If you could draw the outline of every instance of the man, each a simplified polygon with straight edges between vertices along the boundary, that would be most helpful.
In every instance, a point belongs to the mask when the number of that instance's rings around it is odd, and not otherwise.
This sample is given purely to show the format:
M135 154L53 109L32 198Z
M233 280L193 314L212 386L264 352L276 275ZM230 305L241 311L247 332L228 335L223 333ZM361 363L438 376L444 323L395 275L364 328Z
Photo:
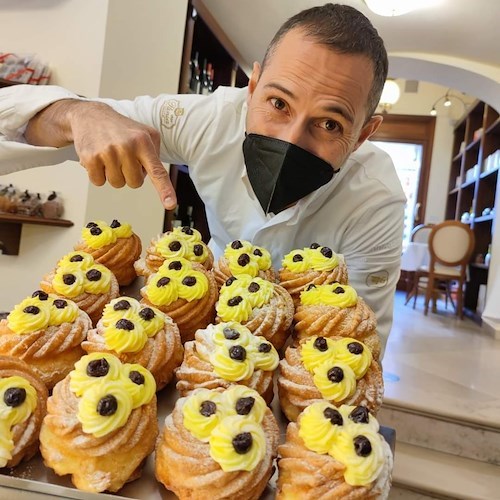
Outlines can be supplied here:
M271 42L262 64L255 63L247 89L220 88L211 96L186 95L137 98L133 101L83 100L63 89L18 87L3 90L0 100L0 133L12 141L61 148L53 158L38 156L37 165L66 160L72 148L62 148L72 143L81 163L87 170L91 182L99 186L108 181L113 187L139 187L147 173L167 209L176 205L175 193L160 160L189 166L190 175L205 205L212 238L211 246L217 258L228 242L238 238L247 239L270 250L278 268L284 253L316 242L344 255L348 266L350 282L376 312L383 345L387 339L392 321L393 293L398 280L405 198L390 158L365 140L376 131L383 118L374 115L387 74L387 55L382 41L368 20L359 12L348 6L328 4L301 12L286 22ZM0 173L26 167L26 156L13 163L8 143L0 142L3 146L0 161Z

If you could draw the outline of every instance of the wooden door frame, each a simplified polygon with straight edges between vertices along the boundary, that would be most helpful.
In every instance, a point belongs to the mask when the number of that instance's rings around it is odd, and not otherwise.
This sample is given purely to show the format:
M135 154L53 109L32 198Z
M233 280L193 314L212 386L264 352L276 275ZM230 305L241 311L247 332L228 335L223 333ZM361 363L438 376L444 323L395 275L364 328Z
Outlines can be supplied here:
M436 119L432 116L408 115L384 114L382 124L374 135L369 140L419 144L423 146L422 155L422 163L419 178L419 185L416 202L420 203L419 223L425 222L425 215L432 154Z

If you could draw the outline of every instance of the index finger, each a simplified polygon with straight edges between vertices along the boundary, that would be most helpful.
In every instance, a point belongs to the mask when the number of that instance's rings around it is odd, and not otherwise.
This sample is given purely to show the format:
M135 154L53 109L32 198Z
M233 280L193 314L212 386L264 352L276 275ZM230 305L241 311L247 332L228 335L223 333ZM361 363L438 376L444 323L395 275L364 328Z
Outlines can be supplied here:
M156 190L165 209L170 210L174 209L177 204L176 194L167 171L157 156L150 152L145 152L138 159L146 171L152 182L154 187Z

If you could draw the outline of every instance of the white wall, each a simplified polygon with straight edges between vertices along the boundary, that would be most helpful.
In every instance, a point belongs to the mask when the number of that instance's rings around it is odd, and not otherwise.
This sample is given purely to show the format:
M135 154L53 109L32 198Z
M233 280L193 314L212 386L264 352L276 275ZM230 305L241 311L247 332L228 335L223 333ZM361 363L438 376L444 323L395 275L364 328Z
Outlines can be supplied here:
M176 92L179 78L187 0L63 0L3 0L0 4L0 52L34 53L50 64L53 76L51 83L57 84L83 95L128 98L141 94L156 94L162 92ZM46 193L55 189L65 201L65 217L76 224L71 228L23 225L19 256L0 255L0 311L9 309L36 288L41 277L52 268L60 257L72 249L86 221L96 218L110 221L114 218L129 222L147 245L150 238L162 229L164 212L149 182L139 190L115 190L90 187L84 170L75 162L67 162L57 166L40 168L0 177L0 183L11 182L21 188ZM134 60L145 54L137 65L140 71L134 74Z

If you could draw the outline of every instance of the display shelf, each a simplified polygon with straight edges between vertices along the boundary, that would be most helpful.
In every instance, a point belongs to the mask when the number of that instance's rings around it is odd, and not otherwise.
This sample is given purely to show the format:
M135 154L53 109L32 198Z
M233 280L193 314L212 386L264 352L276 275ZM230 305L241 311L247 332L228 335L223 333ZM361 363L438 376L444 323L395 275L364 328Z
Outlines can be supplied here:
M189 0L188 11L179 85L179 93L193 92L190 85L190 71L193 67L192 62L196 55L201 65L205 60L213 65L214 74L213 85L213 91L219 86L231 86L242 87L248 85L248 77L237 62L243 59L200 0ZM172 165L170 172L171 180L177 194L178 206L175 210L167 211L164 220L164 231L172 230L173 220L179 220L184 224L189 224L200 231L205 242L209 242L210 236L204 205L189 175L189 167L185 165Z
M489 105L480 101L476 101L468 112L455 127L450 172L446 211L447 218L460 220L463 213L469 212L479 214L466 223L474 230L475 246L472 256L473 260L479 255L485 255L491 245L495 216L498 209L497 188L499 166L494 164L496 156L490 159L493 163L488 171L475 173L474 178L460 184L458 188L454 188L457 177L464 181L468 170L477 166L481 169L486 167L488 156L495 155L500 148L500 120L499 113ZM468 316L476 320L481 318L476 312L479 284L487 284L488 278L488 267L470 262L470 279L466 285L465 302L465 310ZM495 210L493 214L481 215L485 209Z
M2 251L4 255L18 255L19 251L22 228L23 224L39 225L63 227L70 227L74 225L72 221L64 219L54 219L22 215L16 214L0 213L0 241L2 244Z

